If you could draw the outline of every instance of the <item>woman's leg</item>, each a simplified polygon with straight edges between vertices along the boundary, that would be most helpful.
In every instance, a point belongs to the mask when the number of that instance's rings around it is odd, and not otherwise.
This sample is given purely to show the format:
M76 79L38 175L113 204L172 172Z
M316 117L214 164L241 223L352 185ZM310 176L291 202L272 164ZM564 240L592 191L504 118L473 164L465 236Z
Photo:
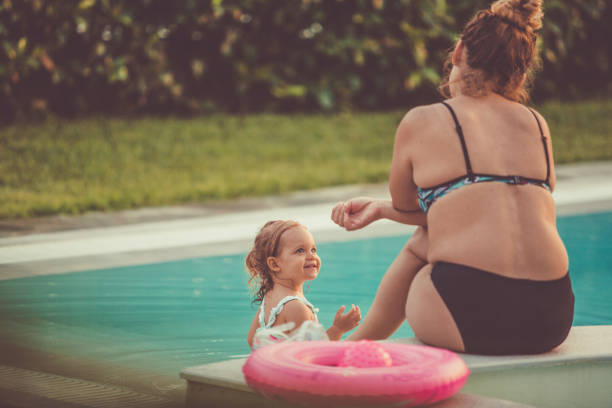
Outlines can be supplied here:
M372 305L363 321L358 327L346 340L370 339L374 340L387 338L394 333L405 320L405 303L413 280L417 272L426 264L427 238L426 230L420 227L413 235L402 249L383 277Z
M461 352L465 351L463 340L458 328L452 316L445 303L437 291L431 279L432 265L428 264L419 271L413 281L407 298L405 314L408 321L417 338L427 344L445 348Z

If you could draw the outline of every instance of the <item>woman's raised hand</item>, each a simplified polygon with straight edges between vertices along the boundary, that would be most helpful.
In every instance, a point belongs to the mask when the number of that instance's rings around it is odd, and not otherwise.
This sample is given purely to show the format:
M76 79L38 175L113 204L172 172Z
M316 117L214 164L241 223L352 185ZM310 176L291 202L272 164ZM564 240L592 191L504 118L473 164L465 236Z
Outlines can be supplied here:
M337 203L332 210L331 218L335 223L349 231L360 229L381 218L381 213L379 204L379 200L368 197L357 197L344 202Z

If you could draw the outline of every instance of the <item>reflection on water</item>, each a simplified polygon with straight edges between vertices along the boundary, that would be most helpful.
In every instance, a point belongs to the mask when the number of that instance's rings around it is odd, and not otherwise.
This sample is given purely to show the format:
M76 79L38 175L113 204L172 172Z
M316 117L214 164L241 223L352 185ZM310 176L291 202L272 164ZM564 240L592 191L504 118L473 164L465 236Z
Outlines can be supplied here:
M19 279L0 282L0 336L23 345L61 354L77 355L130 367L139 367L175 376L182 368L230 358L239 358L248 354L246 334L257 307L250 305L250 294L243 265L244 254L211 257L148 265ZM306 295L320 310L319 317L324 326L329 326L339 305L359 304L364 313L370 306L380 278L409 236L398 236L318 245L323 264L319 277L311 285ZM557 224L570 254L570 271L576 296L575 325L612 324L612 300L607 294L612 283L612 277L607 271L612 262L612 212L560 218ZM404 337L413 335L405 324L393 337Z

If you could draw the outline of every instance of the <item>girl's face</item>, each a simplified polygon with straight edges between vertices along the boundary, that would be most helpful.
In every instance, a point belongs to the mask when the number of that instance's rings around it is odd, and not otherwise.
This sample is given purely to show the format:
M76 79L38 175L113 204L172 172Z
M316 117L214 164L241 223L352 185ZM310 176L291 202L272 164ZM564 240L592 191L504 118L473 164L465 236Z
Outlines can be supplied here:
M282 236L279 243L279 251L278 256L274 257L273 263L275 267L273 269L276 273L276 277L280 280L289 279L296 286L300 285L305 281L315 279L320 269L321 263L321 259L317 254L316 245L313 237L306 228L299 226L287 230Z

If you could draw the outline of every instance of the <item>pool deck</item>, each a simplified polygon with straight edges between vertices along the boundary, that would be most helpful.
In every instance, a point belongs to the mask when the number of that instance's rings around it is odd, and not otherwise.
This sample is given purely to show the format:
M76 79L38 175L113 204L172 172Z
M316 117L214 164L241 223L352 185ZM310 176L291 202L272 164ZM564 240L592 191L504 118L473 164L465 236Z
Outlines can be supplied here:
M612 374L612 326L578 326L573 328L564 343L550 352L533 356L526 355L510 356L489 356L460 354L471 372L466 384L460 392L448 400L432 405L438 408L481 408L522 407L527 406L556 408L595 407L608 407L612 405L612 390L609 385ZM180 374L188 383L186 404L187 408L207 406L241 407L239 406L291 408L295 406L279 400L269 400L256 393L246 383L241 370L246 359L237 359L187 368ZM389 340L394 343L423 344L414 338Z
M412 227L381 220L361 231L346 232L334 225L329 218L332 206L339 201L355 196L362 195L384 198L388 196L387 186L383 184L336 187L272 197L245 199L201 205L191 205L123 211L114 213L92 213L79 216L59 216L20 220L0 221L0 280L167 261L179 259L246 252L258 228L270 219L296 219L309 227L318 242L341 241L411 233ZM14 376L13 371L34 384L71 384L89 389L101 383L113 389L103 391L110 395L124 395L132 391L135 407L140 400L146 406L181 406L185 394L184 381L177 377L172 379L155 379L155 383L173 390L170 394L147 389L147 381L116 379L109 374L113 368L100 366L97 377L84 369L85 362L79 362L66 356L49 356L38 350L27 350L4 339L0 343L0 376ZM612 161L557 166L557 186L553 195L559 216L612 210ZM0 401L6 406L83 406L70 399L54 399L57 393L43 392L44 388L32 387L40 393L10 390L6 381L0 378ZM460 397L462 406L489 406L483 396L471 396L467 394ZM38 372L47 373L49 378L42 380ZM497 406L518 406L497 401ZM79 390L71 385L74 395L79 395ZM10 397L13 405L5 401Z

